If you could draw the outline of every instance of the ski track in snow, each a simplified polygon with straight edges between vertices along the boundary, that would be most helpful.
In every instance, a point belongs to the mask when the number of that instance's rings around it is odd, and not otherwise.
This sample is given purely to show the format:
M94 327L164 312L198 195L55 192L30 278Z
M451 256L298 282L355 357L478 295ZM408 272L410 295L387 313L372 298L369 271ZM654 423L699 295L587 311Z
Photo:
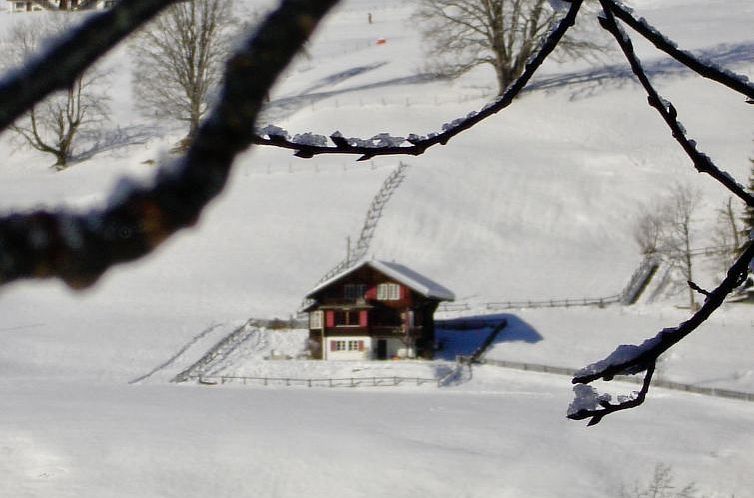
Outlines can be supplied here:
M128 382L130 384L136 384L145 380L151 377L155 374L171 366L189 350L201 340L223 324L213 324L195 336L181 348L171 357L163 363L159 365L149 372Z

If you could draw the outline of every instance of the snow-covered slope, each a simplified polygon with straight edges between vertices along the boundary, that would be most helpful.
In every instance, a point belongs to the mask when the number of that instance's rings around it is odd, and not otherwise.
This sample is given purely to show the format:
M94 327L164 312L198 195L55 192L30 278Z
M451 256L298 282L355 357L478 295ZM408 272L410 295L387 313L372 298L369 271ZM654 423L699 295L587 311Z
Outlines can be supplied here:
M377 258L404 263L450 288L462 301L608 296L620 292L640 259L630 235L636 205L664 192L673 181L693 182L708 194L699 227L710 221L725 194L712 180L697 176L636 85L619 76L592 85L565 85L526 94L508 110L423 156L402 159L410 163L405 182L390 200L370 250ZM363 164L341 156L301 160L284 151L259 148L240 158L227 191L210 206L197 228L181 234L144 261L111 271L95 289L75 296L56 283L21 283L3 290L0 329L45 323L8 339L65 351L78 334L83 343L67 356L70 362L112 372L124 364L111 358L132 355L135 370L148 370L211 323L294 313L305 292L345 254L347 236L355 237L372 196L399 159L382 157ZM275 91L266 117L294 133L310 131L368 137L385 130L397 135L435 131L445 122L481 107L492 90L492 74L482 69L454 83L421 78L424 63L419 37L410 27L411 3L373 3L365 1L345 2L320 31L310 49L311 58L301 58ZM104 152L57 175L46 169L47 157L24 150L12 153L7 132L1 139L8 158L4 166L0 207L5 211L46 204L97 205L122 173L150 177L155 171L145 160L158 158L181 134L160 122L160 134L150 143ZM656 75L662 91L675 101L691 136L726 169L745 179L751 142L750 111L740 98L684 72L667 75ZM680 13L664 5L639 4L640 12L688 48L721 51L722 45L739 49L727 61L732 69L752 75L750 4L739 0L715 11L702 32L698 27L702 9L684 8ZM116 69L112 93L117 117L134 126L152 126L152 122L133 113L130 107L129 51L122 46L107 63ZM573 71L588 71L584 65L549 64L543 70L542 81ZM106 345L90 355L85 345L91 336ZM661 60L659 53L639 45L646 61ZM61 343L56 337L72 328L76 331ZM707 244L703 229L699 230L698 245ZM143 320L151 327L123 327ZM373 12L374 24L366 24L366 12ZM22 16L5 16L3 26ZM382 36L388 43L374 44Z

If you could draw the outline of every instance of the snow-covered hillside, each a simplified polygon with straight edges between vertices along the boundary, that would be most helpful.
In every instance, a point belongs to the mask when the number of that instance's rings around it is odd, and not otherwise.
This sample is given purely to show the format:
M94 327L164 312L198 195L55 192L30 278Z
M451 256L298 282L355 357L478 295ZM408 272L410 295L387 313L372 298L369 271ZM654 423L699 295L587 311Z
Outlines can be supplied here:
M301 160L285 151L259 147L239 157L226 191L209 207L196 228L181 233L145 260L113 269L92 289L76 294L57 282L20 282L0 289L0 399L0 496L364 496L614 496L620 484L646 483L655 463L671 464L680 482L696 481L707 496L754 496L749 461L754 405L655 390L648 405L589 430L563 419L570 395L569 378L484 368L463 385L441 391L427 388L373 391L181 386L166 381L249 317L290 317L321 275L345 256L347 236L355 240L373 195L401 159L409 164L406 179L391 199L376 230L370 253L381 259L399 261L450 288L476 315L491 301L608 296L620 292L641 259L630 232L638 205L666 192L674 182L690 183L705 192L694 245L708 246L715 211L728 196L712 179L697 175L636 84L626 77L625 62L614 53L598 64L548 62L534 81L543 89L526 92L508 110L419 157L375 159L361 163L339 156ZM290 131L355 136L426 134L484 105L494 92L494 74L483 67L452 83L427 77L420 38L409 17L415 2L344 0L273 92L263 119ZM80 209L101 204L122 175L147 179L183 132L171 122L155 122L135 112L130 87L131 53L122 45L103 63L113 69L111 132L119 126L150 141L107 150L58 174L49 169L50 158L15 146L8 131L0 135L0 212L59 205ZM576 368L606 355L617 344L639 340L686 318L682 295L628 308L511 311L510 315L527 327L527 334L500 339L489 357ZM672 99L690 136L723 168L744 182L752 153L752 108L742 98L669 63L652 47L637 41L637 49L662 93ZM636 10L686 49L700 51L734 71L754 78L754 4L749 0L634 0ZM748 307L730 305L662 362L660 375L685 382L754 391L752 323ZM0 34L28 15L0 13ZM235 368L234 372L258 374L262 359ZM715 274L705 263L699 284L710 288ZM243 1L248 11L271 2Z

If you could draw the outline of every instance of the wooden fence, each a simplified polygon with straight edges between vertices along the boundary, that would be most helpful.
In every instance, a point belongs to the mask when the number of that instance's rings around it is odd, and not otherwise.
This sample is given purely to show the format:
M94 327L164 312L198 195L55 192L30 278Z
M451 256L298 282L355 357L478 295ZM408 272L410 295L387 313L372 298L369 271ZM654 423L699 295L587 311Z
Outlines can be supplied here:
M705 387L657 379L652 380L652 386L679 391L717 397L750 401L754 401L754 393L749 393L726 389L710 387ZM502 360L489 360L483 359L479 363L490 365L527 371L573 376L576 371L575 369L534 364ZM616 376L616 380L629 383L642 384L642 376Z
M370 387L432 384L440 388L447 384L449 378L457 374L459 370L455 370L449 374L441 378L402 377L398 376L329 378L297 378L275 377L219 376L192 376L185 380L195 380L204 385L213 385L239 382L245 385L254 383L266 386L275 385L313 387ZM754 393L750 393L720 388L698 386L658 379L652 380L652 386L684 392L716 397L754 402ZM481 359L479 363L499 367L544 373L573 376L576 370L571 368L560 367L503 360L493 360ZM642 378L638 376L617 376L616 380L629 383L642 384ZM458 362L459 367L470 362L466 357L459 357Z
M593 298L578 298L514 301L504 301L481 303L486 310L494 311L527 308L551 308L595 306L602 307L621 302L622 295L618 294L612 296ZM441 303L437 310L443 312L464 311L468 311L472 310L471 304L465 303Z
M250 384L295 386L314 387L375 387L382 386L415 385L419 386L428 383L432 383L439 386L441 379L433 378L407 377L396 376L370 377L324 378L265 377L264 377L199 375L189 377L185 380L197 380L200 384L209 385L224 384L232 382L239 382L245 385Z

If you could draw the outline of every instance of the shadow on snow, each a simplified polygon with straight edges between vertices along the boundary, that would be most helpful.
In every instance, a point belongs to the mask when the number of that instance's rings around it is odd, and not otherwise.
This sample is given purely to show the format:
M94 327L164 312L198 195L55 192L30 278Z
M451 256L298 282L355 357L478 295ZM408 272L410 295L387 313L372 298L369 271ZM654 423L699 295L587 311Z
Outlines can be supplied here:
M436 339L440 348L434 357L438 359L453 360L459 355L472 355L489 335L494 327L503 320L507 320L507 325L496 338L493 344L508 342L519 342L536 343L545 339L539 332L526 322L517 316L509 313L501 313L497 314L473 316L454 319L436 321Z

